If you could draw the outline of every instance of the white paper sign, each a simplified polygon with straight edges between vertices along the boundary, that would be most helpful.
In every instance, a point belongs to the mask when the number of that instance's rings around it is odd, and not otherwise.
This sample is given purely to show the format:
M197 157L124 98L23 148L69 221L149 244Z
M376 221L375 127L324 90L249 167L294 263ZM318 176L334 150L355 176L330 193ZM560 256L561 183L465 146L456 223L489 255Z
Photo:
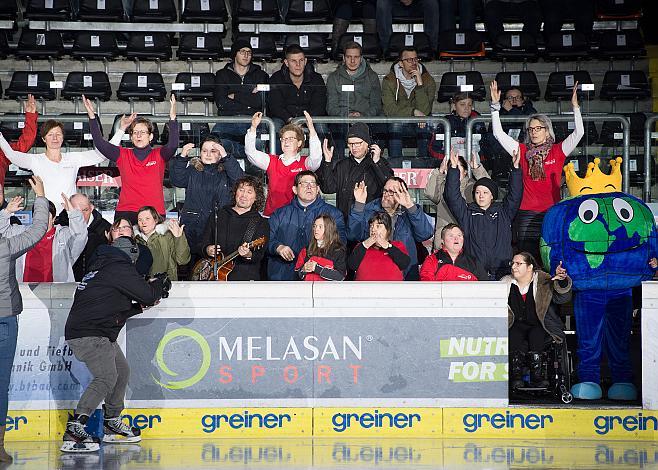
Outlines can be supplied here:
M23 129L25 126L25 122L23 121L19 121L17 126L19 129Z
M353 92L355 91L355 87L352 83L352 85L345 85L345 84L341 86L342 93L343 92Z
M88 75L84 75L83 78L83 87L88 88L93 86L93 80L92 76Z
M573 165L574 170L577 172L579 171L579 161L577 160L573 160L569 163L572 163Z
M445 138L445 136L446 135L437 133L436 135L435 133L435 140L439 141L443 141Z
M253 5L254 12L255 11L262 11L262 1L260 0L254 0Z
M53 0L44 0L44 8L49 9L53 9Z
M96 5L97 9L103 10L106 9L106 4L105 0L97 0Z
M624 34L620 34L616 35L616 40L617 46L623 47L621 46L626 46L626 35Z
M208 0L201 0L200 3L200 7L201 11L209 11L210 9L210 1Z
M313 12L313 9L314 3L312 0L310 1L304 1L304 12Z
M201 77L198 75L195 75L191 76L191 87L193 88L197 88L201 86Z
M403 160L402 163L402 168L404 169L408 169L412 168L412 162L409 160Z
M630 86L630 75L628 74L622 74L620 77L620 84L623 86Z
M624 0L615 0L615 5L622 5L624 4Z
M574 130L575 128L575 122L571 121L567 123L567 126L568 130Z
M63 81L50 81L49 86L49 88L54 89L62 89L64 84Z
M463 92L472 92L473 90L473 85L471 84L460 85L460 91Z
M623 140L623 133L619 132L617 132L613 134L613 139L616 140Z
M252 49L258 49L259 47L259 37L253 36L251 37L250 38L250 44Z
M412 46L414 43L414 38L413 34L406 34L405 37L405 46Z
M191 123L187 122L183 122L182 124L181 122L181 127L183 131L190 131L191 129Z
M518 74L512 74L510 77L510 82L511 86L520 86L520 75Z
M74 122L73 124L73 128L76 130L80 130L83 129L83 123L81 122Z
M562 43L563 47L571 47L573 44L573 39L571 34L566 34L562 35Z
M144 46L147 47L154 47L153 36L150 35L146 35L144 38Z
M205 37L203 36L197 36L196 39L196 47L201 49L205 48Z
M34 87L38 86L38 74L28 74L28 87Z
M520 47L520 35L512 35L511 38L511 46L514 47Z
M355 42L362 46L363 46L362 36L353 36L354 42Z
M100 37L97 35L93 35L90 37L90 41L91 47L100 47Z
M37 35L36 42L38 46L45 46L46 43L45 38L45 34L41 33L38 33Z
M450 142L451 148L455 149L459 155L468 161L469 160L466 156L465 145L465 137L451 137ZM472 134L472 151L477 154L478 154L480 150L480 146L481 134Z
M148 85L148 77L145 75L138 75L137 79L138 85L138 87L143 88L147 87Z
M268 135L270 134L261 134L260 137L261 140L264 141L269 141L270 136Z
M174 91L178 91L185 90L185 84L183 83L174 82L176 83L172 83L172 90Z
M159 5L159 0L149 0L149 9L156 10L158 9Z
M583 83L580 87L582 91L594 91L595 87L593 83Z
M83 139L85 140L89 140L87 141L93 140L92 135L90 133L86 133L83 135Z
M456 33L455 35L455 39L456 45L464 45L465 43L465 34L463 33Z
M456 80L456 82L457 86L461 86L466 85L466 76L464 75L457 75Z
M517 128L510 128L507 133L508 133L509 136L516 140L519 140L521 129Z
M571 88L574 86L575 80L574 75L566 75L565 78L565 86Z
M269 92L270 90L270 85L268 84L257 84L256 86L256 90L259 92Z
M637 160L633 160L635 159L629 161L629 170L633 172L637 172Z
M300 35L299 38L299 43L300 47L304 48L308 48L309 44L309 40L308 35Z

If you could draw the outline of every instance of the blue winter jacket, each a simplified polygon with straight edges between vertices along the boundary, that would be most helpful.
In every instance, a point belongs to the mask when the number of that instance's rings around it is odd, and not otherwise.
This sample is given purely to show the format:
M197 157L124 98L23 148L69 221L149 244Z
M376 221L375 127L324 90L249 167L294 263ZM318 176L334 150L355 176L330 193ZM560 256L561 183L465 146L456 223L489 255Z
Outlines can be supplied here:
M401 241L407 249L411 261L404 273L406 279L418 279L418 259L416 247L416 242L422 242L432 237L434 229L420 206L416 204L410 210L400 207L391 239ZM369 228L368 221L374 213L382 211L381 197L366 204L357 202L353 204L348 217L348 240L357 242L365 240L369 235Z
M198 170L190 163L190 159L177 155L169 163L169 175L171 184L177 187L186 188L185 202L180 216L181 224L185 225L184 229L189 245L192 250L196 249L215 204L220 208L231 203L231 192L234 182L245 175L238 162L232 155L228 155L217 164L204 164L202 172Z
M268 242L268 252L270 256L268 260L268 280L298 280L294 270L296 258L303 247L307 247L312 235L312 226L316 217L322 214L326 214L333 218L336 223L341 240L346 244L346 229L343 215L337 208L327 203L320 196L307 207L302 206L296 196L292 202L276 210L269 219L270 229L270 238ZM276 249L280 245L290 246L295 255L293 261L287 262L277 254Z

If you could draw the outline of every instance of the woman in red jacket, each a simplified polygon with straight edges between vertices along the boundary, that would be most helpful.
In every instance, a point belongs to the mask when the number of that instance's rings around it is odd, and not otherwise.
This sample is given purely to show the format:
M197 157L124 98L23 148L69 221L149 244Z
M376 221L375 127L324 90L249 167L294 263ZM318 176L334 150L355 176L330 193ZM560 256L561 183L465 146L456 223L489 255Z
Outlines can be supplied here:
M373 214L369 221L369 238L356 245L348 260L349 269L356 272L355 280L370 281L404 281L403 272L411 261L404 243L395 240L389 241L392 231L392 224L391 217L384 211Z
M37 121L38 115L36 109L36 102L34 96L28 93L28 99L25 105L25 113L24 126L17 142L10 144L11 148L19 152L27 153L33 145L36 137L37 129ZM4 188L5 175L11 162L7 158L4 152L0 151L0 186Z
M421 267L420 276L420 281L469 281L488 280L488 276L485 269L482 266L475 258L463 252L464 240L464 234L462 229L457 224L449 223L441 230L442 247L426 258Z
M301 250L298 256L295 269L301 279L308 281L320 281L327 280L340 281L345 278L346 270L346 250L340 238L335 221L328 215L322 214L315 219L312 227L313 234L308 247Z

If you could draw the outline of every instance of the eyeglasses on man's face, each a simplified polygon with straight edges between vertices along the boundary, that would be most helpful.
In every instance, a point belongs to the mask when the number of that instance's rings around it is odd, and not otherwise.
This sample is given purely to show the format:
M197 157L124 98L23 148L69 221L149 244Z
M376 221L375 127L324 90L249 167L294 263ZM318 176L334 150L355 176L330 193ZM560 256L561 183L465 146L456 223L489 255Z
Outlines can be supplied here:
M317 183L314 181L302 181L298 183L298 186L303 187L309 188L313 188L317 187Z
M420 59L417 57L408 57L410 58L405 58L401 59L402 61L410 64L412 63L416 63L420 62Z

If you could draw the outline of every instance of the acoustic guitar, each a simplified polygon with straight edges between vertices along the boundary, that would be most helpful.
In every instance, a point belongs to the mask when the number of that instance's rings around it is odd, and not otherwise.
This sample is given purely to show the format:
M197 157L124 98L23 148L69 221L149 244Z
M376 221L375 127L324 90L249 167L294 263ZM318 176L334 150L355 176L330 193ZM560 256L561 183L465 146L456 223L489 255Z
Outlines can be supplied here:
M239 255L239 251L236 250L226 256L219 251L217 258L205 258L197 261L193 269L192 276L192 280L227 281L228 276L235 267L234 259ZM251 250L259 249L266 243L267 239L264 235L250 242L246 246Z

